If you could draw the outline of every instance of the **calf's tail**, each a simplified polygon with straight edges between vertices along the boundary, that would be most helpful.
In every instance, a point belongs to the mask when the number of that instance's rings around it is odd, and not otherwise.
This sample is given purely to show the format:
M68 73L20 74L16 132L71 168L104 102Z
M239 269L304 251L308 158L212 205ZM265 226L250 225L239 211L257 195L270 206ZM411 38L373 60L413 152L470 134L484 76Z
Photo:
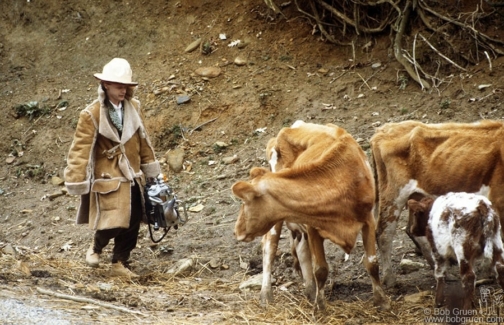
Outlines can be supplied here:
M377 162L375 158L375 154L372 146L371 145L370 156L370 163L374 180L375 192L375 200L373 212L376 221L377 220L378 220L379 213L378 209L379 205L379 188L378 179L377 168L376 164Z

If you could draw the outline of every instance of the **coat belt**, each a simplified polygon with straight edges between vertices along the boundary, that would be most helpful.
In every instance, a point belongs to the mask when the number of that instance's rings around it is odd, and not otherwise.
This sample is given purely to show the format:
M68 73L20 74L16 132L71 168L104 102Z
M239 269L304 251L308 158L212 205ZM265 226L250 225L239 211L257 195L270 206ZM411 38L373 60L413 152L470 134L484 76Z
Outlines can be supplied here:
M133 169L130 164L125 153L124 144L119 144L108 150L103 150L103 154L107 156L108 159L112 159L116 156L118 156L118 165L120 170L125 178L133 184L135 177L141 177L142 172L137 174Z

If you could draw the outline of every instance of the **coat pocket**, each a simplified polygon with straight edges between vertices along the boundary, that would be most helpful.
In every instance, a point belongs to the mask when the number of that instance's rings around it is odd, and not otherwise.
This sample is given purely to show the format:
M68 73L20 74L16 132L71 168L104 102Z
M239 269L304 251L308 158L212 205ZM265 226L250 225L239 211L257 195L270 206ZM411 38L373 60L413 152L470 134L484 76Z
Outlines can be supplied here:
M101 211L113 210L119 208L120 197L120 193L119 189L121 184L121 180L115 180L108 179L104 180L97 180L92 184L91 191L97 194L98 201L99 207Z

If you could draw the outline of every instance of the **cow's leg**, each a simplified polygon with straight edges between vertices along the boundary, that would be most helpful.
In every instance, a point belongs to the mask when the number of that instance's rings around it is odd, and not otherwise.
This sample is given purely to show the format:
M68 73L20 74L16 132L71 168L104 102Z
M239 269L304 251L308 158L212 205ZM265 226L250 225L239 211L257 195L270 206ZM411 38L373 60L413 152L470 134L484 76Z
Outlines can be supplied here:
M396 206L392 204L384 204L380 201L380 210L378 218L376 234L377 238L377 243L380 254L381 263L383 279L383 284L388 287L395 285L395 276L391 267L391 258L392 242L396 232L396 228L400 213L400 209Z
M463 310L469 310L473 308L473 300L475 285L476 278L475 273L473 267L475 259L480 252L465 244L466 243L461 243L461 247L454 247L455 252L459 266L460 273L462 286L464 294L463 305ZM472 240L480 241L476 239Z
M300 226L300 225L293 223L286 222L286 226L290 231L291 236L290 237L290 241L291 253L293 257L294 261L293 262L293 266L298 275L304 276L300 264L300 262L297 250L298 245L302 242L303 238L304 231L301 229L305 229Z
M449 263L448 259L441 256L434 250L433 255L435 264L434 267L434 274L436 281L436 290L435 303L436 307L441 307L444 303L444 292L446 273L447 268Z
M316 285L313 273L311 254L308 241L308 236L306 232L306 227L301 225L287 222L286 225L291 232L291 252L294 258L294 268L298 274L300 274L304 280L305 288L305 294L310 301L314 302L316 298Z
M379 275L379 268L378 261L376 255L376 248L375 244L376 240L375 235L375 225L373 216L371 214L368 223L363 225L362 232L362 236L365 253L364 264L367 271L371 278L374 300L374 305L386 310L390 309L390 304L388 299L385 294L380 282Z
M315 302L317 290L316 286L316 282L313 271L311 254L309 245L308 240L308 234L298 231L298 236L296 236L295 247L291 247L295 253L297 257L298 264L298 268L304 280L305 284L305 294L311 302Z
M471 310L473 306L472 302L474 293L475 283L475 274L473 268L473 264L474 258L470 258L469 260L463 259L459 261L460 270L462 285L464 292L464 299L463 310Z
M493 239L493 253L492 264L493 268L492 268L495 272L497 280L502 289L504 290L504 259L503 244L501 234L497 232Z
M317 309L321 310L325 310L325 300L324 287L327 280L328 275L329 271L328 265L325 258L324 246L323 244L324 240L319 234L317 230L311 227L307 227L309 247L310 248L313 271L314 276L316 284L316 301L315 305Z
M261 244L262 244L263 260L263 277L261 290L260 295L260 300L262 304L272 303L273 297L271 282L272 272L272 268L276 254L281 233L283 222L279 222L272 227L270 231L263 236Z
M299 258L296 249L302 239L303 234L302 233L295 230L290 229L288 225L290 223L286 223L288 228L289 228L291 236L290 237L290 241L291 253L293 257L293 267L296 273L299 275L303 276L300 266Z
M497 279L502 289L504 290L504 255L502 249L498 249L494 244L494 255L492 263L493 263ZM502 243L500 243L500 246L502 246Z

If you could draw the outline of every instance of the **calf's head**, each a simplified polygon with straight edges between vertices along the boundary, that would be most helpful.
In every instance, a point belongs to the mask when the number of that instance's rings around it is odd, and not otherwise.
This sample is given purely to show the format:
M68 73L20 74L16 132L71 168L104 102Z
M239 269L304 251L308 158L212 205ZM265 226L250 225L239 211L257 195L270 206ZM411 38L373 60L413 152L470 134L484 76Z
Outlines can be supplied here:
M251 169L250 174L250 181L240 181L235 183L232 187L233 194L242 200L242 203L237 220L235 224L234 234L238 240L248 242L259 236L263 235L273 227L276 222L271 216L274 209L271 203L271 198L266 191L264 187L266 185L260 183L262 176L270 172L266 169L256 167Z
M429 197L425 197L420 200L411 199L407 202L409 210L410 229L409 230L412 235L417 236L426 236L426 230L430 213L434 199Z
M289 144L285 144L285 139L281 137L276 137L270 139L267 145L266 150L266 156L272 172L277 172L285 168L291 168L297 158L302 150L299 148L295 148Z
M271 138L268 142L266 149L266 156L268 160L268 162L270 166L270 171L275 172L283 168L283 162L280 157L278 151L276 147L277 143L277 138L275 137L276 138Z

